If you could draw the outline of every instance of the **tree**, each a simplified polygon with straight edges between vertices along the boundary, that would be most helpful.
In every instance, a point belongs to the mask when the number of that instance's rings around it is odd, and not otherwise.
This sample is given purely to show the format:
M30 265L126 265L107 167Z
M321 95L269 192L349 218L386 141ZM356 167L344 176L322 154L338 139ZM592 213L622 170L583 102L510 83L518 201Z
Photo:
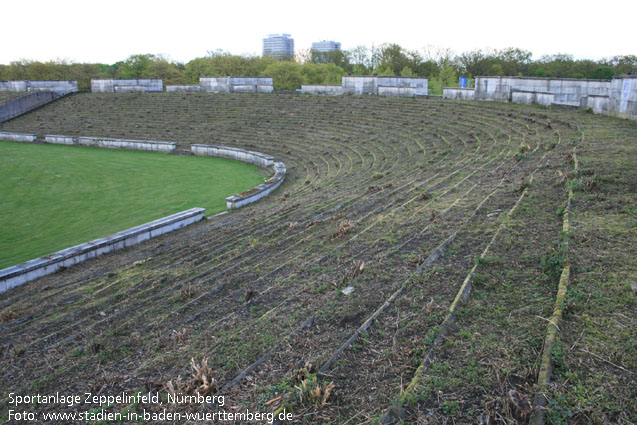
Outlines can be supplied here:
M153 62L144 69L141 74L141 78L157 78L162 79L165 85L180 84L186 84L186 78L183 72L179 70L176 64L163 60L159 60L154 62Z
M303 77L303 84L322 85L341 85L342 76L346 73L343 69L331 63L325 64L317 64L309 62L301 66L301 73Z
M410 67L406 66L400 73L400 76L405 77L415 77L416 75Z
M383 44L376 54L375 62L377 66L374 72L380 75L400 75L401 71L406 67L410 67L414 61L407 54L399 44Z
M615 56L609 60L603 61L603 64L610 66L614 69L614 75L637 75L637 55L626 55L624 56Z
M614 73L613 69L607 66L602 66L604 67L598 67L594 73L593 74L592 78L597 79L603 79L610 80L614 77Z
M500 65L503 73L502 75L512 76L519 75L523 75L528 72L528 66L531 62L532 57L532 53L529 51L517 48L506 48L496 52L495 57L496 63Z
M348 56L351 62L354 66L351 72L355 75L364 75L368 74L372 68L372 58L370 49L367 46L360 45L348 51ZM355 67L356 71L353 71Z
M154 54L136 54L128 57L126 61L118 63L117 78L140 78L145 70L150 66L152 62L158 59Z
M301 66L295 62L289 61L283 61L271 64L266 67L262 74L264 76L268 76L273 78L273 82L274 90L295 90L300 88L303 81L303 77L301 73Z
M439 78L444 87L454 87L458 85L458 77L454 68L452 65L447 65L440 68Z
M351 71L350 58L350 53L346 51L336 50L325 52L319 52L314 50L310 50L310 62L317 64L333 64L339 67L344 70Z
M489 75L491 68L495 62L493 55L491 53L480 50L475 50L463 53L457 58L466 72L470 77L483 76Z

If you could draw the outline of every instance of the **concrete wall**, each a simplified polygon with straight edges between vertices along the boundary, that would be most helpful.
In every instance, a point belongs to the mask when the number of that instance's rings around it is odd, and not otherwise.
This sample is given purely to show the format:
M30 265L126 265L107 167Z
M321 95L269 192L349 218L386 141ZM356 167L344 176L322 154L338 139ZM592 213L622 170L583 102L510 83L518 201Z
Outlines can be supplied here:
M45 135L45 141L46 143L55 144L76 145L80 144L78 142L78 137L71 136L53 135Z
M60 135L45 135L44 142L52 144L58 144L88 146L104 148L138 150L160 152L170 152L176 149L176 142L168 142L141 140L134 140L96 137L80 137Z
M117 92L163 92L163 79L91 79L91 92L108 92L112 93Z
M0 140L7 140L25 142L33 142L37 140L37 136L35 134L23 133L6 132L0 131Z
M249 163L263 167L268 167L273 165L274 161L273 157L259 152L249 151L243 149L221 146L198 144L191 144L191 150L195 155L208 156L223 158L227 158Z
M592 111L597 114L609 114L609 102L610 98L607 96L600 96L590 95L588 96L583 96L580 100L580 108L585 109L591 108Z
M176 143L172 142L164 142L140 140L115 139L111 138L88 137L79 137L77 140L77 144L85 146L89 146L106 148L125 149L150 151L169 152L176 149Z
M378 94L376 79L376 77L364 76L342 76L342 89L344 94L357 95L371 94L374 95Z
M54 81L24 80L16 80L14 81L0 81L0 91L14 91L19 92L26 91L24 92L34 91L38 92L43 91L50 91L62 94L65 94L78 91L78 86L77 81L65 80Z
M286 173L286 168L284 164L280 162L276 162L273 164L275 172L273 176L264 183L250 190L237 195L234 195L226 198L227 207L228 209L239 208L250 203L255 202L268 195L279 187L283 183Z
M61 268L73 265L112 251L132 246L165 233L181 228L204 219L205 208L194 208L175 214L123 231L107 237L98 239L57 252L25 263L0 270L0 293L38 278L55 272Z
M201 91L221 93L228 93L235 92L239 93L243 92L260 93L271 93L273 90L273 81L271 77L200 77L200 83Z
M342 95L343 91L342 86L332 85L302 85L301 89L302 93L314 94L335 95Z
M167 85L166 88L166 92L197 92L201 91L201 86L197 85Z
M515 90L513 90L511 94L511 103L528 104L539 104L549 106L554 103L555 97L554 93L544 92L530 92Z
M1 105L0 106L0 122L2 122L18 116L55 100L63 96L64 94L60 92L46 91L35 91L37 92L30 93Z
M554 95L554 103L564 105L579 106L580 98L587 95L594 95L609 96L611 82L604 80L564 79L542 78L520 77L476 77L476 81L475 96L476 100L481 100L512 101L512 92L517 91L551 93Z
M609 114L624 118L637 119L637 77L630 77L619 77L612 80L610 93L609 108Z
M342 90L344 94L359 95L370 94L374 95L397 96L409 96L428 95L428 79L424 78L398 77L357 76L342 76Z
M473 100L475 95L475 89L461 88L443 88L443 98L446 99L469 100Z
M265 182L254 188L237 195L226 198L227 209L239 208L245 205L256 201L269 194L277 188L283 183L286 173L286 168L284 164L280 162L274 162L274 158L266 154L240 149L221 146L194 144L190 146L192 151L195 155L201 155L233 159L265 167L273 166L274 170L274 175Z

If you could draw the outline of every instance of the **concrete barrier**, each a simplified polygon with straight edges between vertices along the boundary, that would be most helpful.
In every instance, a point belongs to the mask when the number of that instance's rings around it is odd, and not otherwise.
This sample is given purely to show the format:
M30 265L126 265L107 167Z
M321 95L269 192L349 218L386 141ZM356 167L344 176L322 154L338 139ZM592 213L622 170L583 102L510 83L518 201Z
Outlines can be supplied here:
M44 105L53 101L63 96L65 93L49 91L37 91L25 95L1 105L0 106L0 122L2 122L16 117Z
M197 85L167 85L166 88L166 92L177 92L181 93L188 92L199 92L201 91L201 87Z
M475 94L475 89L463 88L443 88L443 98L446 99L469 100L474 100Z
M163 92L163 79L91 79L91 92L108 92L112 93L119 92Z
M245 205L256 201L271 193L283 183L286 173L286 168L284 164L280 162L275 162L273 157L259 152L247 151L242 149L211 145L193 144L190 150L196 155L200 155L233 159L264 167L274 167L274 174L267 181L254 188L237 195L234 195L226 198L227 209L239 208Z
M106 148L140 150L147 151L169 152L176 149L176 142L167 142L140 140L134 140L107 138L95 137L80 137L72 144L76 144L84 146L89 146ZM52 136L49 140L44 139L50 143L57 143L58 140L61 140L63 144L68 144L68 136ZM62 137L65 139L58 139Z
M0 293L46 275L53 273L62 268L73 265L112 251L132 246L165 233L173 231L204 219L205 208L193 208L192 209L174 214L106 237L98 239L63 250L14 266L0 270Z
M196 144L191 144L191 150L195 155L234 159L240 161L263 167L271 167L274 163L274 157L258 152L248 151L243 149L212 145Z
M250 190L237 195L234 195L226 198L227 209L239 208L250 203L255 202L268 195L279 187L283 183L286 173L286 168L284 164L280 162L277 162L273 164L275 172L273 176L264 183Z
M521 104L540 104L545 106L549 106L554 103L555 94L548 92L531 92L516 90L512 90L511 97L511 102Z
M55 92L61 94L65 94L78 91L78 85L77 81L65 80L15 80L13 81L0 81L0 91L25 92L38 92L42 91Z
M230 93L234 92L241 93L249 92L254 93L271 93L273 90L273 81L271 77L200 77L200 90L205 92L226 93Z
M45 135L45 141L46 143L55 144L74 145L78 145L78 137L71 136L53 135Z
M343 90L342 86L334 85L302 85L301 88L302 93L313 94L332 95L330 96L343 95Z
M7 140L23 142L33 142L37 140L37 136L34 134L24 133L4 132L0 132L0 140Z

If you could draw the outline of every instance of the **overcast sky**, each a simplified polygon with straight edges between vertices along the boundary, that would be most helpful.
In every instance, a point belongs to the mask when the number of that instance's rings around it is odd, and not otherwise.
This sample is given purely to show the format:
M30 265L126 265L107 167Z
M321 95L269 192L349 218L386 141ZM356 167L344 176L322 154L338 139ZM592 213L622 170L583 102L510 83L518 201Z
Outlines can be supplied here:
M449 48L458 53L475 49L517 47L531 51L536 59L545 54L566 53L574 55L576 59L597 59L618 55L637 54L636 32L637 1L595 2L593 8L581 0L487 1L351 1L343 0L287 1L271 0L207 1L185 0L168 2L140 0L81 0L12 1L3 1L0 8L3 39L0 45L0 64L22 59L45 61L61 59L77 62L98 62L112 64L133 54L148 53L167 55L172 60L184 62L219 48L235 54L261 54L262 40L269 33L291 33L297 50L309 48L313 41L332 40L341 42L343 49L386 42L399 44L408 49L421 49L426 46Z

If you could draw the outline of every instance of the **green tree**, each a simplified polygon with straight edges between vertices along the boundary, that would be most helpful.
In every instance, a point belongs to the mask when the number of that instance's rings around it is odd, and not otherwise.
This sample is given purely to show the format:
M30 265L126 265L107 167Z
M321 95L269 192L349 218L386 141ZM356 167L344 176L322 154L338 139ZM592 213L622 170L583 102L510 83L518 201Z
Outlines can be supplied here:
M458 78L456 71L454 67L450 65L446 65L440 69L439 78L444 87L457 87L459 83Z
M407 66L403 68L400 73L400 76L405 77L415 77L416 75L413 71L409 66Z
M326 52L319 52L311 49L310 54L310 61L315 64L334 64L342 69L347 71L351 71L350 58L350 53L346 51L335 50Z
M401 71L406 67L411 67L415 64L412 56L411 59L401 46L397 44L383 44L377 52L375 52L376 56L375 60L376 66L375 72L379 75L400 75Z
M332 63L322 64L317 64L309 62L301 65L301 73L303 77L303 84L322 85L340 85L342 77L346 72L341 68Z
M610 80L614 77L614 73L613 69L607 66L601 66L603 67L598 67L594 73L593 74L592 78L597 79L603 79Z
M141 76L143 78L157 78L162 79L165 85L182 84L186 84L186 78L184 74L175 63L172 63L165 60L159 60L151 63L142 71Z
M293 90L300 89L303 82L303 77L301 73L301 66L295 62L289 61L282 61L268 65L263 72L262 75L272 77L273 79L274 90Z
M117 76L119 78L141 78L144 72L152 63L158 59L154 54L137 54L129 56L125 61L118 63Z

